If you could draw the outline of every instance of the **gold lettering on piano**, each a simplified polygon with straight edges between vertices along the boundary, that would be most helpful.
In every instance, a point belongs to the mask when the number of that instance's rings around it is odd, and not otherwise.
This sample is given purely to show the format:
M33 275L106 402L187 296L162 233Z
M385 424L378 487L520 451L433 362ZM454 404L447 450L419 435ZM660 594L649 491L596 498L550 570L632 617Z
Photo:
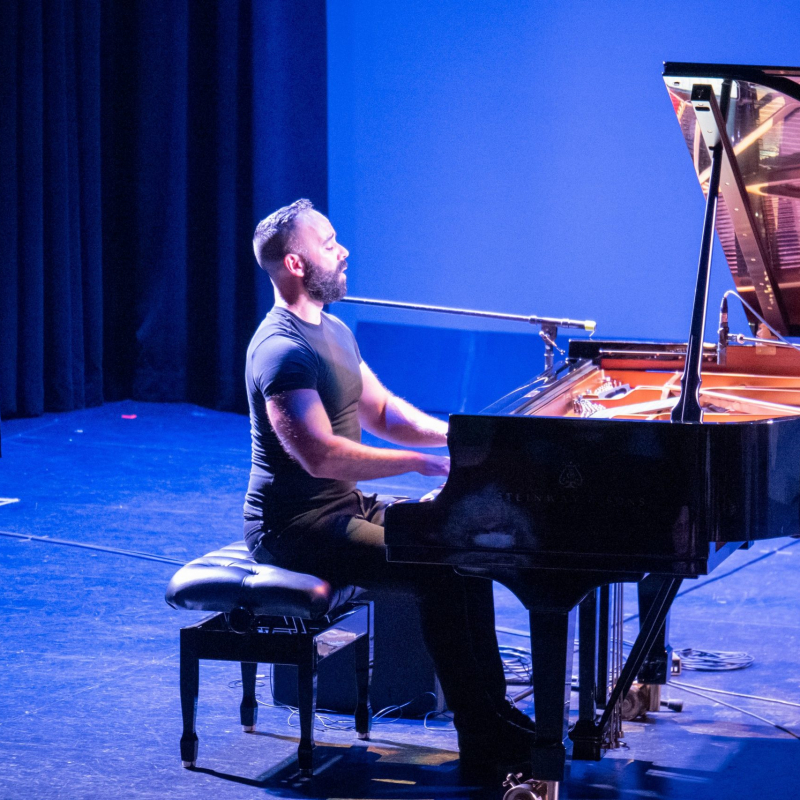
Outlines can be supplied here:
M516 492L502 491L497 493L504 502L516 505L566 506L593 505L600 507L608 507L633 509L643 509L647 506L646 497L633 497L621 495L599 495L569 492L548 493L528 491Z

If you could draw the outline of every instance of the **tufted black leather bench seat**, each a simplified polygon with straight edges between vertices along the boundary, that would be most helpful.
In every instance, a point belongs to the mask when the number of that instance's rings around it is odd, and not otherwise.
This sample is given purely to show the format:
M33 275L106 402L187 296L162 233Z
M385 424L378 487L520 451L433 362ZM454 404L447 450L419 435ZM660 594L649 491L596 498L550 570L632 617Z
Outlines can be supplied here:
M254 693L258 663L295 665L298 669L298 700L301 735L298 750L299 767L304 774L312 773L314 741L313 733L318 663L332 653L351 644L355 647L357 698L355 725L359 738L368 739L372 715L368 696L372 665L372 603L357 600L361 590L351 586L336 587L317 577L253 561L243 540L195 559L178 570L167 585L166 600L172 607L217 612L196 624L181 628L180 663L180 689L183 720L181 756L184 767L194 767L197 759L196 711L199 688L199 660L204 659L241 662L243 697L239 715L245 732L255 730L258 704Z

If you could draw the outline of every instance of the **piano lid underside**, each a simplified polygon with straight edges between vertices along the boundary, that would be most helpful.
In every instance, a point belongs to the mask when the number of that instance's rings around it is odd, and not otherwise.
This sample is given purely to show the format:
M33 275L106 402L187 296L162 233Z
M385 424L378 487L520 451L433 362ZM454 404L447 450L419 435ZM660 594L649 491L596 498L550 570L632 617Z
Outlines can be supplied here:
M800 156L800 98L797 75L788 78L779 70L719 66L715 79L701 68L698 75L691 75L691 65L670 65L664 79L700 184L704 193L708 192L711 159L692 100L692 90L698 84L711 84L719 100L722 82L725 78L732 84L727 130L741 187L734 192L732 179L721 183L716 229L738 291L782 334L800 335ZM756 318L748 312L751 323L756 325Z

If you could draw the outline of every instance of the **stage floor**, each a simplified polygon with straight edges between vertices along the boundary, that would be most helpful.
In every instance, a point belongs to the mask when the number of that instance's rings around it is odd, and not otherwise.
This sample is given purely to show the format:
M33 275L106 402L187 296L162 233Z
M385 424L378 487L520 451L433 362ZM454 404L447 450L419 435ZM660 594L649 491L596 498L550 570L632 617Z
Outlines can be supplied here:
M455 734L447 720L380 720L369 743L356 741L345 716L324 715L316 732L320 770L309 782L298 781L294 763L298 731L288 709L272 707L268 667L261 667L258 733L244 735L238 723L238 667L227 663L202 663L198 718L199 754L197 770L182 770L179 757L178 629L203 615L170 609L163 600L165 585L179 564L241 537L241 509L249 468L249 427L246 418L183 404L169 405L123 402L85 411L3 422L0 467L0 585L4 622L0 636L0 798L159 798L363 798L400 799L502 797L503 791L459 786ZM683 672L678 682L737 694L698 696L677 685L666 687L663 697L685 700L683 713L665 711L625 726L625 745L597 763L576 762L561 789L561 798L670 798L797 797L800 723L800 540L774 539L735 554L707 579L686 583L673 608L671 637L674 647L746 652L756 659L750 668L729 672ZM502 644L528 648L525 611L505 589L495 589ZM364 485L372 491L417 496L438 481L411 475ZM635 591L629 590L626 612L635 613ZM784 704L744 697L740 694L772 698ZM635 638L633 621L625 638Z

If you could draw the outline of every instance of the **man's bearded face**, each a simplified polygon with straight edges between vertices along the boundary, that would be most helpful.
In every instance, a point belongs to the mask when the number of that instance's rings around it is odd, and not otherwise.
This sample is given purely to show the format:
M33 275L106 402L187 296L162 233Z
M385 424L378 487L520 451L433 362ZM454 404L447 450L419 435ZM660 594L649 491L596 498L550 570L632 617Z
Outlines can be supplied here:
M347 286L344 271L347 265L345 259L339 262L335 271L331 272L326 271L321 265L315 263L308 257L302 256L305 269L305 273L303 277L303 284L311 299L324 304L329 304L341 300L346 294Z

